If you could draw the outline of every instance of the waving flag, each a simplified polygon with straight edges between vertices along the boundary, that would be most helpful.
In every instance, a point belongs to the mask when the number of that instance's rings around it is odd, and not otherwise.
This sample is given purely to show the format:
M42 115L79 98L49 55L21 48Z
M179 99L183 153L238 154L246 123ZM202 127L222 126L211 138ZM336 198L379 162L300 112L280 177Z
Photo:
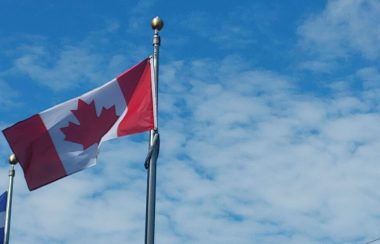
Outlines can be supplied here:
M32 190L91 166L95 165L99 146L101 142L114 138L150 130L156 128L155 95L151 59L147 58L124 73L104 85L81 96L62 103L44 111L3 130L4 135L23 169L28 188Z
M0 196L0 244L2 244L4 240L4 233L5 223L6 209L7 195L7 191Z

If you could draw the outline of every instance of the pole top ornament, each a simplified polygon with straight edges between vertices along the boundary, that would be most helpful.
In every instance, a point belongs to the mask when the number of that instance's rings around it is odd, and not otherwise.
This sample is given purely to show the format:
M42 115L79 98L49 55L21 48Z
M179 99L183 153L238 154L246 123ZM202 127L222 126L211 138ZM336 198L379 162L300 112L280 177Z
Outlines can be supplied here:
M11 154L9 157L9 163L13 165L17 164L18 161L15 155L16 154Z
M158 16L157 16L153 18L151 22L152 29L155 30L159 31L163 28L164 24L163 20Z

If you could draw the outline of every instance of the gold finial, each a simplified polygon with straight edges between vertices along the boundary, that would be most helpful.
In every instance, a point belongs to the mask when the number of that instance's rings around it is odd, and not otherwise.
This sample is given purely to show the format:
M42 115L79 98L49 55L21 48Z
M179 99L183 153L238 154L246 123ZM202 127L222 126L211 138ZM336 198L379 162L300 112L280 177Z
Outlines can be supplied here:
M16 154L11 154L9 157L9 163L13 165L17 164L18 161L15 155Z
M158 30L159 31L163 28L164 24L163 20L159 17L157 16L153 18L151 22L151 25L154 30Z

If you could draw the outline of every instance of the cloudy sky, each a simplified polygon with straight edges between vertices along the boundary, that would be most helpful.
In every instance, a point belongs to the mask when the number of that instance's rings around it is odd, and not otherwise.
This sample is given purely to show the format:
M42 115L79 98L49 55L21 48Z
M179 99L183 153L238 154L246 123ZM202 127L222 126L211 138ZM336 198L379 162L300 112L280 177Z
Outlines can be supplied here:
M108 81L152 53L152 32L149 21L158 14L165 20L160 53L159 123L162 141L157 176L156 244L195 243L367 243L380 237L380 30L379 26L380 0L304 1L300 0L250 1L156 1L152 0L78 1L55 1L1 0L0 7L0 124L2 129L56 104L77 96ZM147 133L106 142L102 145L97 165L32 192L28 192L21 168L17 166L16 171L11 240L12 244L39 243L53 244L80 243L144 243L146 176L144 161L147 150ZM0 137L0 154L3 159L0 169L0 188L7 189L8 156L11 152L5 140Z

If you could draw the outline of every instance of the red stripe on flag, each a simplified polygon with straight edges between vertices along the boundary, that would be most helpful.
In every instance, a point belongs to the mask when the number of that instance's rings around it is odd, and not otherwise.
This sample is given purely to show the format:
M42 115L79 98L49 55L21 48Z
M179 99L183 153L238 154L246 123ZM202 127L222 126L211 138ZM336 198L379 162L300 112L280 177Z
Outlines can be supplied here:
M117 77L117 80L126 101L128 107L128 111L118 126L117 135L120 136L142 132L154 129L153 101L152 98L151 75L150 59L148 58Z
M54 181L66 176L66 173L59 158L51 138L40 116L37 114L6 129L3 132L7 140L23 169L29 190L33 190Z

